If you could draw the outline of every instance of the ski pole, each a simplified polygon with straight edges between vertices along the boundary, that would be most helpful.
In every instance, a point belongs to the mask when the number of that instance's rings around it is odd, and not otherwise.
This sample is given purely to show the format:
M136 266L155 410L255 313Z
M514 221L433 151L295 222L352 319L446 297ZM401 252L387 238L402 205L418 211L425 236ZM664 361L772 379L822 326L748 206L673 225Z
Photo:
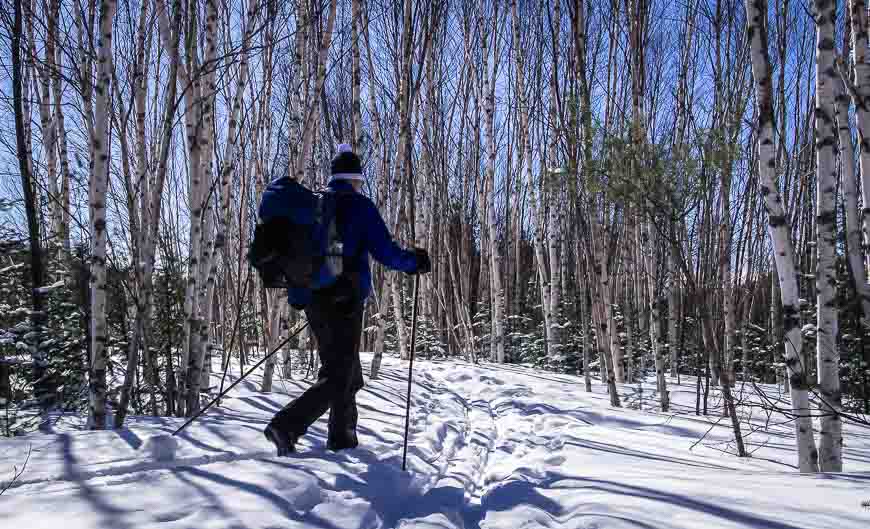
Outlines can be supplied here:
M195 414L186 421L183 425L173 432L172 436L175 436L183 430L211 407L228 392L232 389L266 361L279 351L281 348L308 326L308 320L305 323L280 343L267 355L245 373L225 390L221 393Z
M406 462L408 442L411 394L412 388L413 364L415 355L416 337L418 309L419 285L420 274L415 275L414 290L414 300L412 316L412 329L410 349L410 357L408 379L408 384L406 406L406 411L403 454L402 465L402 470L406 471Z
M235 342L241 318L241 308L240 308L234 323L233 329L229 345L229 351L231 351ZM219 394L222 394L226 377L228 372L231 356L230 354L226 354L226 363L222 366L223 372L220 385ZM251 274L248 274L242 291L247 292L248 285L252 276ZM219 398L216 405L220 406L220 400Z

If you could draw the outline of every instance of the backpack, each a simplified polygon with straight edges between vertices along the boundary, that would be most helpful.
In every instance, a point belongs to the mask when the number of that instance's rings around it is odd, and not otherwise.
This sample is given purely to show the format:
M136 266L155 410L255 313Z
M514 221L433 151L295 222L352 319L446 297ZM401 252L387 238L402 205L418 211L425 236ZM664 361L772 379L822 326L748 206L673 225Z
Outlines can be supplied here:
M258 213L258 222L247 256L249 263L257 272L266 288L289 288L316 290L332 286L344 270L343 243L337 230L337 214L338 196L346 193L331 191L315 192L285 176L272 181L263 194Z

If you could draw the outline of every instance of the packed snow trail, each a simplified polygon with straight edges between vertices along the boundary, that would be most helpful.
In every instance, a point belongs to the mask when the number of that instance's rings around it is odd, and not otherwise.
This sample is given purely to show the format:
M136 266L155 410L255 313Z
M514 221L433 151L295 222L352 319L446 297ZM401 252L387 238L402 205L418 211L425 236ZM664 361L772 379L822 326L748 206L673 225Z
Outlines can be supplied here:
M0 480L11 477L13 466L22 464L30 447L32 452L24 474L0 499L0 526L21 529L145 528L174 529L378 529L391 527L430 529L596 528L600 529L753 528L773 529L864 528L870 524L870 510L861 505L870 499L870 432L846 428L845 474L805 476L795 473L791 424L783 424L747 435L754 458L739 459L727 453L730 429L716 414L698 418L691 412L693 385L671 385L675 415L610 407L603 386L585 394L582 379L514 366L475 366L460 362L420 362L416 367L407 473L400 471L407 363L385 357L380 380L370 381L359 396L361 448L336 454L325 450L325 418L314 425L293 457L277 458L261 432L273 413L311 382L296 380L276 381L274 393L259 393L256 375L240 384L218 409L211 410L181 434L174 462L154 462L141 446L150 436L173 431L180 419L131 417L128 430L90 432L62 420L54 432L0 441ZM636 387L623 386L627 403L641 403ZM644 408L655 406L647 389ZM705 441L693 446L708 431Z

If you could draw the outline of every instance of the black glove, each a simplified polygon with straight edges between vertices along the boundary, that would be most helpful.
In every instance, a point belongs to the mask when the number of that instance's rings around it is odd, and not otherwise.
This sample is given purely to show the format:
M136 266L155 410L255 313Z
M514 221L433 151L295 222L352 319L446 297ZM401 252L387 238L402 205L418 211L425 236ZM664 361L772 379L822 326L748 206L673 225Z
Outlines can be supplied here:
M431 261L428 253L425 249L419 248L414 248L413 252L414 252L416 259L416 267L415 274L423 274L430 273L432 269Z

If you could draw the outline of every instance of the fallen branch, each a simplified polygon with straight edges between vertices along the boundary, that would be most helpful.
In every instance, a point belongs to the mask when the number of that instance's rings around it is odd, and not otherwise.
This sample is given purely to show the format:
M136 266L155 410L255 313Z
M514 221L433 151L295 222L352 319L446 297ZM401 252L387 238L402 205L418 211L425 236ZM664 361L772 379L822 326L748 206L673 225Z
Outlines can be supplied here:
M20 477L24 472L26 468L30 458L32 451L32 444L29 446L27 455L23 464L19 472L17 465L13 467L13 478L9 482L5 484L0 492L0 496L13 486L13 485Z

